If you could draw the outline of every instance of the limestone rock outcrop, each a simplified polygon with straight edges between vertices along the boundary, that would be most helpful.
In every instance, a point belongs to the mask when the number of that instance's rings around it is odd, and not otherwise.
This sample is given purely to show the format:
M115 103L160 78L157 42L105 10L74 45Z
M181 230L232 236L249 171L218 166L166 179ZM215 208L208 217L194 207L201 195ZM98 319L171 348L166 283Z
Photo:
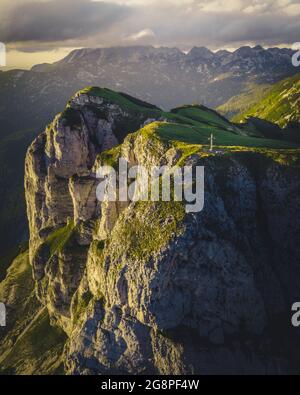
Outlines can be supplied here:
M99 207L95 194L96 177L93 167L97 154L116 146L131 131L135 131L158 111L154 106L140 110L138 106L122 96L120 105L97 95L98 89L92 88L86 91L81 91L72 97L63 113L59 114L43 133L38 136L28 150L25 165L25 185L30 235L30 254L34 277L37 281L37 293L42 302L49 305L54 317L58 318L66 329L68 322L71 299L78 286L84 270L89 246L92 240L92 233L95 221L99 218Z
M144 112L126 111L121 104L112 104L101 98L81 92L71 100L66 113L59 115L35 141L29 149L26 160L26 195L30 228L30 256L39 299L47 307L53 323L63 328L68 336L64 358L66 371L71 374L127 373L132 374L153 373L157 374L264 373L295 372L300 362L294 350L300 345L300 336L290 325L290 306L300 297L300 224L298 220L300 213L300 172L297 164L283 164L271 155L251 150L218 155L208 154L205 150L183 156L183 149L148 131L159 127L159 123L148 125L147 119L162 119L162 114L153 109ZM199 213L186 213L183 202L97 202L95 190L99 181L95 176L96 167L107 160L114 167L120 157L125 158L130 166L140 164L144 166L186 163L205 166L205 208ZM129 135L143 125L147 125L138 132Z

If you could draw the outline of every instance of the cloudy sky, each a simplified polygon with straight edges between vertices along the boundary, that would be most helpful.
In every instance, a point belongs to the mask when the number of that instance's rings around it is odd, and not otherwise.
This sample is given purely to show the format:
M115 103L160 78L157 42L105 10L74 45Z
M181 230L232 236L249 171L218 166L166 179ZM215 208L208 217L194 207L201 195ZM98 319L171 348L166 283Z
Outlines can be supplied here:
M176 46L188 51L192 46L206 46L212 49L225 48L234 48L248 44L260 44L266 46L289 46L293 43L300 41L300 0L100 0L0 0L0 42L5 43L8 49L8 68L17 67L29 67L35 63L52 62L64 56L73 48L150 44L156 46Z

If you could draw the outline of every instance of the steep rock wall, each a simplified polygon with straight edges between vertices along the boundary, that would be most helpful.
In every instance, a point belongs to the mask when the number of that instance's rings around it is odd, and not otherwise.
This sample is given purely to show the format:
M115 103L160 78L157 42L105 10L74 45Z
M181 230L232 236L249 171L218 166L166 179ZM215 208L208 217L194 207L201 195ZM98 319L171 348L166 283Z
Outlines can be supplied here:
M94 117L85 104L91 98L80 95L70 106L73 111L71 127L63 114L31 145L26 158L26 194L31 235L30 254L39 299L46 305L53 322L62 327L68 335L64 358L67 371L72 374L129 373L269 373L294 372L300 363L294 350L299 344L299 335L291 330L289 313L291 304L299 298L300 252L299 196L300 188L299 166L279 163L262 152L229 152L225 155L209 155L205 152L186 156L183 163L205 166L205 206L202 212L187 215L181 202L140 202L125 204L114 202L99 204L96 199L95 169L109 158L110 164L116 165L119 157L127 159L129 166L140 164L145 166L182 163L183 150L151 133L147 127L126 137L122 145L108 154L100 152L114 146L118 138L114 132L114 118L131 118L120 106L105 108L109 113L109 125L101 119L104 102L92 99L98 115ZM135 113L136 130L147 121L147 115L137 118Z

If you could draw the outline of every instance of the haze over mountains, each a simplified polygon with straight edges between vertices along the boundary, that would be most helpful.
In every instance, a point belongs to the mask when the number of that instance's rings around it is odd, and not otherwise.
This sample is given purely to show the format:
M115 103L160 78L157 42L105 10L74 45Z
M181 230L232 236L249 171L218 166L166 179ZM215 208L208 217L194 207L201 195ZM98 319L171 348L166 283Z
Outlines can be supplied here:
M61 74L67 69L71 74L68 79L70 84L71 76L87 85L104 85L112 89L123 91L149 101L163 108L168 109L185 103L196 102L212 107L218 106L243 89L249 81L260 83L273 83L296 72L291 63L292 50L274 48L265 50L260 45L253 48L243 47L232 53L224 50L215 53L204 47L194 47L187 54L176 48L156 48L149 46L135 46L135 47L92 49L75 50L62 60L52 65L38 65L33 67L32 71L51 72Z
M260 45L253 48L243 47L232 53L224 50L214 53L204 47L194 47L186 54L176 48L159 48L138 46L138 47L75 50L62 60L52 65L40 65L33 67L33 71L51 72L62 73L67 69L78 79L91 84L104 82L110 89L118 89L150 101L164 108L171 108L184 103L197 102L213 107L220 105L242 90L249 81L260 83L273 83L288 75L295 73L295 69L291 64L292 50L274 48L265 50Z

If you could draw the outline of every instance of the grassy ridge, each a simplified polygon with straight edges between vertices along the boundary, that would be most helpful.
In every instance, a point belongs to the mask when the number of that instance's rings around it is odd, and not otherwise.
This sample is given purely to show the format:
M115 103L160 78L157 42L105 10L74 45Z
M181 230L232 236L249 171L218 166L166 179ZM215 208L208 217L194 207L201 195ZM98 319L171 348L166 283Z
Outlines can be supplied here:
M217 111L225 115L229 119L233 119L237 116L246 112L251 108L262 100L271 89L273 85L265 84L247 83L245 91L240 94L229 99L228 101L217 108Z
M162 139L173 140L184 142L190 144L195 144L208 145L208 140L212 132L216 141L213 143L217 146L234 146L257 147L261 147L277 149L298 148L297 144L279 140L268 139L245 136L238 135L231 132L225 131L218 128L208 128L201 125L193 125L195 126L167 123L160 123L157 132Z
M145 112L149 112L149 114L158 114L162 111L157 107L155 106L133 97L127 94L120 92L116 92L111 90L107 88L91 87L87 87L76 94L85 94L96 97L100 97L110 103L119 105L122 107L127 109L131 111Z
M162 138L184 142L190 144L200 144L208 145L208 139L212 133L215 140L215 145L228 146L263 147L277 149L297 148L299 144L283 140L258 137L262 134L257 128L255 131L251 125L234 125L215 111L208 109L203 106L185 106L171 111L171 113L164 113L164 117L171 122L159 125L158 133Z
M300 74L297 74L292 77L286 79L274 85L272 89L268 92L260 102L256 104L247 111L233 118L234 123L243 121L249 117L255 117L267 120L271 122L276 123L281 127L285 127L290 122L296 122L300 123Z

